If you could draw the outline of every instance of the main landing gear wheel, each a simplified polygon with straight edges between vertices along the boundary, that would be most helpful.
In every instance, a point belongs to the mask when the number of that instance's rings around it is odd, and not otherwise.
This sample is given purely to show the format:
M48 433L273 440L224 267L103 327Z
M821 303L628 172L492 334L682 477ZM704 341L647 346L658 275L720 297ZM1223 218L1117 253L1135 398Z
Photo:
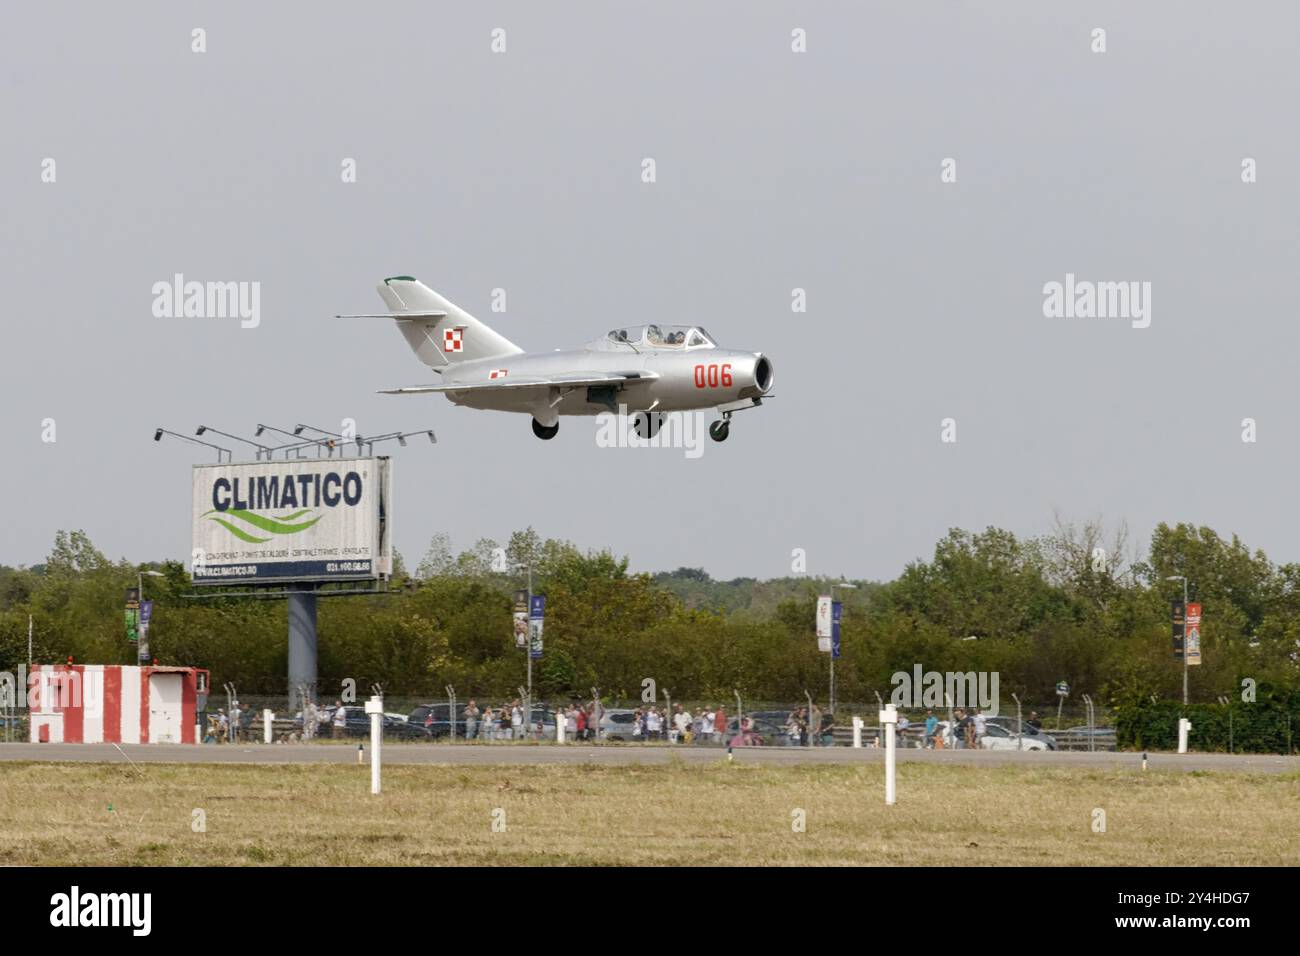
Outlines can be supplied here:
M713 422L709 427L709 434L712 440L716 442L721 442L726 440L729 434L729 429L730 423L726 420Z
M550 440L558 433L559 425L558 421L555 425L549 426L543 426L534 418L532 421L532 428L536 436L543 440Z
M653 438L660 428L662 423L662 414L656 413L643 412L635 414L633 421L634 429L639 438L648 439Z

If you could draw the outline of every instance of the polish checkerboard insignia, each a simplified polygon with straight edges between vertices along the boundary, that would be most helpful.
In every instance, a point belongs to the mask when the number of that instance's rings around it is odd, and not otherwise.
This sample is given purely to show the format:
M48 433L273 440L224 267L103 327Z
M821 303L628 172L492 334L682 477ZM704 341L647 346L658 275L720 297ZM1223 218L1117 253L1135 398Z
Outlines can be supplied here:
M454 352L458 353L463 350L463 337L464 327L459 327L444 330L444 352L450 353Z
M494 369L490 371L489 378L494 380L497 379L501 379L506 377L508 373L508 369Z

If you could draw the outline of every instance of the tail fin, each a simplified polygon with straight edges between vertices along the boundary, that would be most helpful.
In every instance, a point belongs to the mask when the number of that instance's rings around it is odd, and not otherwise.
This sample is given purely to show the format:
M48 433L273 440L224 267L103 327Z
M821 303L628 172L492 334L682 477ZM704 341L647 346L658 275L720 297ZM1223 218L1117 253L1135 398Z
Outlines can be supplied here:
M523 350L413 277L399 276L387 278L377 289L411 348L422 362L438 371L458 363L521 353Z

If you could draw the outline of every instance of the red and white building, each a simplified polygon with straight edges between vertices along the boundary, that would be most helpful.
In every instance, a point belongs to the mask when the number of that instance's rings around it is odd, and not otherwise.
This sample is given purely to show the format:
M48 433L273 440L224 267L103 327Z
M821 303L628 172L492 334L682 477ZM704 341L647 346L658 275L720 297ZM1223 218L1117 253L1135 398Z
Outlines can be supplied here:
M208 693L209 671L188 667L107 665L35 665L27 678L31 741L57 743L196 743L197 698Z

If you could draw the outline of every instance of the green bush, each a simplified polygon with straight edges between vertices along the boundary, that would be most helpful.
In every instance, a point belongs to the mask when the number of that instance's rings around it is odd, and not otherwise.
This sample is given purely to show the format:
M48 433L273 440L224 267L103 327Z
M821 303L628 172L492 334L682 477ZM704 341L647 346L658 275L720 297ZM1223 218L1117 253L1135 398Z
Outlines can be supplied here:
M1300 695L1280 695L1252 703L1210 704L1192 704L1185 708L1177 702L1163 701L1133 703L1119 706L1114 713L1118 747L1145 750L1173 750L1177 749L1178 719L1185 716L1191 721L1189 750L1246 753L1293 753L1296 715L1300 714Z

